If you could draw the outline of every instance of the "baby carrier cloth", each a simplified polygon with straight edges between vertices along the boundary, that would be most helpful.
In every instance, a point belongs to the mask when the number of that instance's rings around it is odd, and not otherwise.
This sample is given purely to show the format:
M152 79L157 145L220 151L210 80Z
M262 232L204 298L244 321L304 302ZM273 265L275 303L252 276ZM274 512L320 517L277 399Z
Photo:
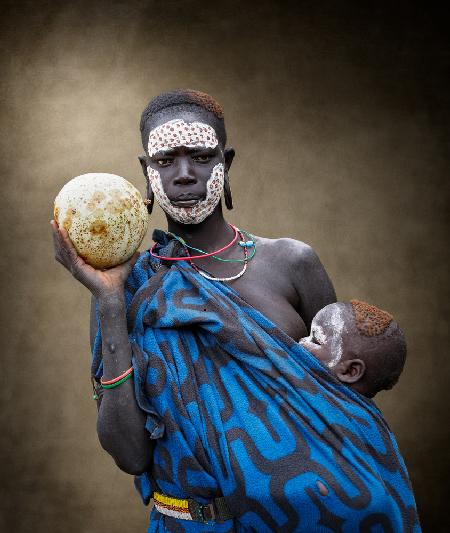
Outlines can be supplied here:
M135 483L145 503L149 503L153 490L175 498L192 498L204 504L223 495L234 518L223 522L199 523L162 515L153 508L148 532L306 532L378 533L420 532L415 503L407 471L393 435L379 410L373 402L340 383L318 360L243 299L228 285L203 278L185 261L165 265L145 252L138 259L125 285L128 328L133 357L135 394L138 405L147 414L146 427L153 444L152 470L136 477ZM97 380L102 376L101 336L99 327L93 347L93 374ZM173 252L173 243L161 232L156 234L160 256Z

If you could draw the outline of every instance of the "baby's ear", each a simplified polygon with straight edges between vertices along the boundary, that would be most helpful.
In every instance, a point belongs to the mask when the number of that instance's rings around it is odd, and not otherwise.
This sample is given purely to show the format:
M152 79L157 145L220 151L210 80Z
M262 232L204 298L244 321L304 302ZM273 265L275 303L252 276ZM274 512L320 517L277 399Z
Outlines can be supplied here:
M347 383L355 383L362 379L364 375L366 370L366 366L364 361L360 359L347 359L349 360L342 361L338 364L335 370L336 377L342 382Z

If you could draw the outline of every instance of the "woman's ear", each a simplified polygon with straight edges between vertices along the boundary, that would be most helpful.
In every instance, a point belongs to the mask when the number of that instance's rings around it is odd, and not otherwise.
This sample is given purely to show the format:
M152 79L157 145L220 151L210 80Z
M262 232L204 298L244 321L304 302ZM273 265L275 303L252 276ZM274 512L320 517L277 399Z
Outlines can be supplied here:
M350 359L339 362L335 369L335 374L339 381L346 383L355 383L361 380L365 374L366 370L366 366L365 362L361 359Z
M148 180L148 174L147 167L148 163L147 156L143 155L145 156L138 156L139 161L141 165L144 175Z
M138 156L138 158L142 168L142 170L146 179L147 187L146 186L147 197L144 201L147 208L148 214L151 214L152 212L154 201L154 194L150 182L148 174L147 166L148 160L147 156Z
M235 152L234 148L230 147L230 148L225 149L224 154L225 168L225 172L228 172L235 156Z

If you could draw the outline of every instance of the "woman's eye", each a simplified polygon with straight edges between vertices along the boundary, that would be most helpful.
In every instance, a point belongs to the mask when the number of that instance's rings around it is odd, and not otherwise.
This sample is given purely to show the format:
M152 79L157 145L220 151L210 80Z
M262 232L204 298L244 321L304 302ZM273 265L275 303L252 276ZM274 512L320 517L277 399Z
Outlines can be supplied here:
M210 155L199 155L193 157L194 160L201 163L205 163L210 161L211 157Z
M157 165L163 167L170 165L172 161L171 159L157 159L156 162Z

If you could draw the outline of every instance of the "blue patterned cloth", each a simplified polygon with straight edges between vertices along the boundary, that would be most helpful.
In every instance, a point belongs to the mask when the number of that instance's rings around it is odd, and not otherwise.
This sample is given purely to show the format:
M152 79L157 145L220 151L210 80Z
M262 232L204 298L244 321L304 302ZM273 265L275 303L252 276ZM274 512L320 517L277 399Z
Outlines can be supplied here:
M152 509L148 532L306 532L421 532L408 474L393 435L375 404L337 381L315 358L225 284L204 279L183 261L167 266L155 261L147 251L140 257L128 279L125 290L129 336L133 351L135 392L138 404L147 414L146 428L155 445L152 471L136 477L136 485L145 503L149 503L153 489L175 498L192 498L203 503L223 494L235 518L222 523L203 524L165 516ZM93 350L93 374L99 379L102 373L101 338L98 331ZM170 242L160 233L160 255L169 253ZM325 496L320 493L317 480L329 490Z

